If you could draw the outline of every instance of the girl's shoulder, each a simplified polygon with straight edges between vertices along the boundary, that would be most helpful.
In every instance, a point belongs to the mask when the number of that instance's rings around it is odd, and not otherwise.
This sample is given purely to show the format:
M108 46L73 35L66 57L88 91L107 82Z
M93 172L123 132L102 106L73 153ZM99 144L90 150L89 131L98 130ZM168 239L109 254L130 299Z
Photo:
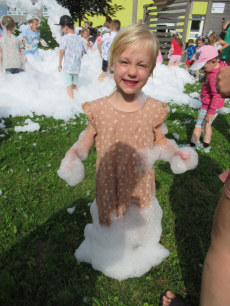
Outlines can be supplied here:
M101 98L94 100L90 102L86 102L82 104L82 107L84 111L84 113L86 109L91 111L91 112L100 110L101 109L105 107L107 103L106 102L108 101L108 97L104 97L102 98Z
M148 97L147 102L148 106L150 106L155 109L156 108L160 109L162 108L166 108L167 110L167 103L163 102L160 101L150 97Z

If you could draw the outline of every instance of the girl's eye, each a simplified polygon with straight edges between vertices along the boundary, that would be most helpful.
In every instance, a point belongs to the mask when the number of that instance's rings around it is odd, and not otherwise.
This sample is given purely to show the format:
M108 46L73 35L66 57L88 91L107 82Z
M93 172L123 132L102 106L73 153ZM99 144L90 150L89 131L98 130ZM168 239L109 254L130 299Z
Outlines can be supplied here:
M141 65L138 66L145 68L146 68L146 65L139 64Z

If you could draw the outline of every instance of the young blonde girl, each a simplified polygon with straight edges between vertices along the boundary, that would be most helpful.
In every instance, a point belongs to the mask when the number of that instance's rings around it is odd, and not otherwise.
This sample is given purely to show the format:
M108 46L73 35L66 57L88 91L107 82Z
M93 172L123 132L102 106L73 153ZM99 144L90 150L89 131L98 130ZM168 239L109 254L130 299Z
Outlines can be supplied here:
M82 105L84 113L88 116L89 122L88 127L78 141L67 153L61 164L58 174L72 186L82 181L84 177L84 167L80 160L85 160L89 151L96 144L97 155L96 168L96 199L91 206L93 224L88 224L85 229L85 239L75 253L76 258L80 261L91 263L95 269L103 272L108 276L121 280L131 277L140 276L146 272L153 266L160 263L162 259L168 256L168 251L159 243L161 232L161 209L155 197L155 182L153 164L156 159L161 159L171 162L171 167L177 173L182 173L176 166L186 165L184 170L191 169L190 160L195 151L181 151L175 143L167 140L163 132L162 124L167 115L167 105L152 98L146 97L141 90L151 76L156 65L156 60L159 50L158 43L153 33L143 24L136 24L127 27L116 36L110 50L109 65L114 74L116 89L111 95Z
M176 66L180 66L179 65L181 58L182 52L182 48L183 44L181 38L180 40L179 35L178 33L174 33L173 35L173 39L171 43L171 47L169 53L169 60L168 67Z
M223 50L229 46L229 43L228 43L221 39L217 33L215 32L211 32L211 33L208 37L208 41L209 45L210 45L216 48L220 54L220 55L222 54L222 50Z

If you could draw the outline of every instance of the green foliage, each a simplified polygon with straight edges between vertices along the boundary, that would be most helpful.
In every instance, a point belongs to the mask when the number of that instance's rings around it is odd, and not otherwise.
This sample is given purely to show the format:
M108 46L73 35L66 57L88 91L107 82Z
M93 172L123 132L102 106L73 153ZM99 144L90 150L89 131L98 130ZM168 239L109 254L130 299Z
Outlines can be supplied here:
M40 32L40 37L45 40L48 46L47 47L43 47L39 41L39 48L46 50L49 49L56 49L54 48L59 46L59 45L56 41L54 37L53 38L52 33L48 24L48 19L44 17L43 17L40 22L39 28L38 29Z
M123 10L124 8L122 5L112 4L112 0L80 0L76 1L68 0L60 0L56 1L58 2L63 6L69 9L70 13L72 17L75 21L79 20L79 26L81 25L81 21L85 19L87 20L89 16L96 16L100 15L114 17L119 10Z

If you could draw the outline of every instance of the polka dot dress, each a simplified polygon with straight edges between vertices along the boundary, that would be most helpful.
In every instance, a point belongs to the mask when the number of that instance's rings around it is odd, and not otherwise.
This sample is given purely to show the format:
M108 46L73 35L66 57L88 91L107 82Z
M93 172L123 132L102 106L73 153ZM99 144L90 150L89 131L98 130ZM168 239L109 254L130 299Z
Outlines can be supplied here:
M155 194L155 185L154 170L149 168L146 153L153 148L153 144L156 139L155 129L159 124L163 122L167 115L167 104L148 98L145 104L139 110L132 112L124 112L116 109L110 104L108 96L82 105L84 111L95 130L95 140L97 153L96 170L96 200L98 208L100 224L110 224L111 216L123 216L130 205L134 205L143 209L149 207L150 203L150 193Z

